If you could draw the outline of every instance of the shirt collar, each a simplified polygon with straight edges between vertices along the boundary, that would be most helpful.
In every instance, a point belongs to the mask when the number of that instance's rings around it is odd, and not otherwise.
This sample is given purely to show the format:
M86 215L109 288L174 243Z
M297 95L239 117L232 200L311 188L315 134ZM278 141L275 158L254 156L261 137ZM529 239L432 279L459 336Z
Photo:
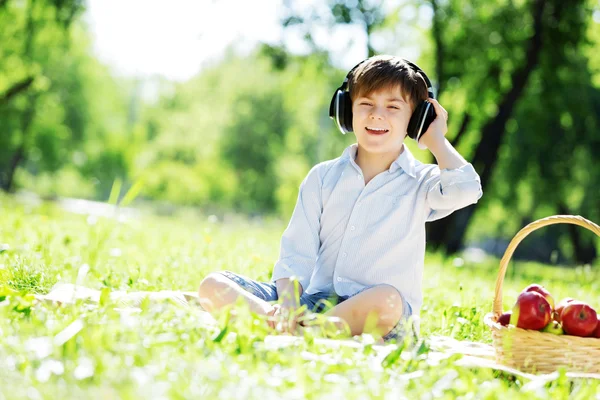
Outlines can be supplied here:
M416 177L415 171L415 167L416 161L414 157L406 145L403 145L404 150L390 166L389 171L391 173L395 172L398 168L402 168L408 175L414 178ZM345 158L355 160L358 148L358 144L354 143L346 148L342 154L342 158Z

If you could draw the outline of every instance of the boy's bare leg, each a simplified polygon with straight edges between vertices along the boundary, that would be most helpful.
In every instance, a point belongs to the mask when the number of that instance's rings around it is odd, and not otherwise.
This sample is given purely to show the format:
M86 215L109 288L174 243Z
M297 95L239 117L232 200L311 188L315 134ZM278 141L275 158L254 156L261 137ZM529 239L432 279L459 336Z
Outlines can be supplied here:
M349 326L352 335L359 335L363 333L367 327L370 331L368 333L372 333L375 329L379 335L383 336L390 332L400 320L403 314L402 299L399 292L393 287L389 285L382 285L370 288L339 304L326 313L326 315L338 317L346 322ZM370 326L365 326L368 321Z
M251 311L260 315L272 315L275 310L274 306L243 289L237 284L230 279L219 273L212 273L205 277L200 286L198 291L200 304L204 310L213 313L228 305L234 304L240 297L247 303Z

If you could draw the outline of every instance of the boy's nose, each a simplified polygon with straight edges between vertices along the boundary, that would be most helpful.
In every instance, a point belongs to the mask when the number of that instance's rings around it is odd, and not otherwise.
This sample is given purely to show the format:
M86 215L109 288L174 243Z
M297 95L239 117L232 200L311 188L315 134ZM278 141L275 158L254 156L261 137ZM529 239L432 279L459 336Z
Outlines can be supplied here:
M379 107L374 107L371 112L370 114L370 118L375 119L381 119L383 116L383 114Z

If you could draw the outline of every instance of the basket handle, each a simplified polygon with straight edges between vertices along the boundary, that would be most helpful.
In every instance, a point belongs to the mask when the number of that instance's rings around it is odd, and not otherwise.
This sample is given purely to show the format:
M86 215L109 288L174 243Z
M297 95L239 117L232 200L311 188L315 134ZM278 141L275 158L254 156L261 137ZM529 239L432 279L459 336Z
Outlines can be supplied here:
M524 238L532 232L544 226L562 223L566 223L578 225L586 228L590 230L600 237L600 226L580 216L572 215L556 215L537 220L529 224L520 230L510 242L500 262L500 269L498 273L495 290L495 295L493 305L493 313L496 318L501 315L503 311L502 302L502 290L503 282L508 264L517 246Z

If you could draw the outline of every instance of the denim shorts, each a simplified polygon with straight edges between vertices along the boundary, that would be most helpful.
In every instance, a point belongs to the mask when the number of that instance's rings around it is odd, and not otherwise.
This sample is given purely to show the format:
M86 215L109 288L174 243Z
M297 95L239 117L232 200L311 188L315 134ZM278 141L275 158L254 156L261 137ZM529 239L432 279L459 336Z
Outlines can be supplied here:
M230 279L247 291L265 301L270 302L278 301L278 296L275 283L269 282L261 282L239 274L229 271L219 271L219 273ZM346 300L374 286L369 286L350 296L340 296L335 293L324 293L320 292L312 294L303 293L300 297L300 304L306 306L308 310L318 313L323 313ZM401 319L392 330L383 337L384 342L396 341L399 342L403 340L412 322L410 318L412 314L412 309L409 303L408 304L404 297L400 292L400 296L402 300L403 312Z

